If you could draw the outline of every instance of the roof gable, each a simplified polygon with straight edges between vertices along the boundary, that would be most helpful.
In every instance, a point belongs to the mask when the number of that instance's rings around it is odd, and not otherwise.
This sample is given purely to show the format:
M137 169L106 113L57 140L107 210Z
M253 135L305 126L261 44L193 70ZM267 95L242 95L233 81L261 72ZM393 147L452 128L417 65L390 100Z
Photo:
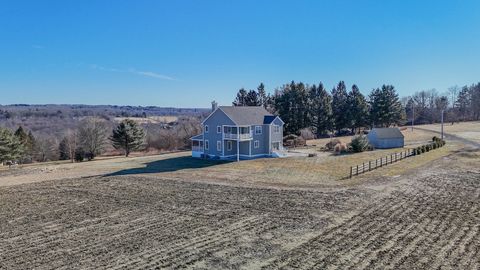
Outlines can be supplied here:
M208 120L214 116L217 115L217 118L220 114L224 117L228 118L232 123L228 123L231 124L236 124L234 120L230 118L230 116L225 113L225 112L219 107L216 109L202 121L202 124L205 124L207 121Z

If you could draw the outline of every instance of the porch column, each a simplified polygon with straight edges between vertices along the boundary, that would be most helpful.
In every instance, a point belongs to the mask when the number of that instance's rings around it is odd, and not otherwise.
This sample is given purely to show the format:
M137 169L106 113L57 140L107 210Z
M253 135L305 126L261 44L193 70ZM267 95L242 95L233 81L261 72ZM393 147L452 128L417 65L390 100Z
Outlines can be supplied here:
M225 127L226 126L222 125L222 156L225 156L224 151L224 142L225 144L224 131Z
M251 141L253 140L249 140L249 155L251 158Z
M240 154L239 153L239 147L240 139L239 134L240 136L239 127L238 125L237 128L237 161L239 161Z

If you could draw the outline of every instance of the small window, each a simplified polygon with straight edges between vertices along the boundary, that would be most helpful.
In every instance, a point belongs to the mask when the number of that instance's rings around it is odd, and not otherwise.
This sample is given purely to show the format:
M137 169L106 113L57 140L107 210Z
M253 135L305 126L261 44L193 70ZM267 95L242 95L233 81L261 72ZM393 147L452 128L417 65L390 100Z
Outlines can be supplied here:
M217 151L221 151L222 149L222 145L221 141L217 141Z
M261 134L262 134L262 126L255 126L255 133L256 135Z
M254 142L254 148L259 148L259 141L257 140L255 141Z
M232 141L227 141L227 150L230 151L232 150Z
M205 142L205 150L209 150L209 142L207 139Z
M221 126L217 126L217 133L221 133Z
M280 133L280 126L276 125L274 125L274 133Z
M205 125L204 130L205 133L208 133L209 131L209 126L207 125Z

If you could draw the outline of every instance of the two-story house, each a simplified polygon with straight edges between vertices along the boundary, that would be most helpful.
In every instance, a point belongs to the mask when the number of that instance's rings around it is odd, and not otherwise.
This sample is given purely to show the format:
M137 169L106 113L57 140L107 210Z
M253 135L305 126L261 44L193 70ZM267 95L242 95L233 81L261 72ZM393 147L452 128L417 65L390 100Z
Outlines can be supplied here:
M260 106L217 106L213 102L212 113L202 122L203 130L202 134L192 137L192 157L199 157L229 159L248 159L262 157L277 157L281 156L280 150L283 150L283 128L284 122L277 116L271 114Z

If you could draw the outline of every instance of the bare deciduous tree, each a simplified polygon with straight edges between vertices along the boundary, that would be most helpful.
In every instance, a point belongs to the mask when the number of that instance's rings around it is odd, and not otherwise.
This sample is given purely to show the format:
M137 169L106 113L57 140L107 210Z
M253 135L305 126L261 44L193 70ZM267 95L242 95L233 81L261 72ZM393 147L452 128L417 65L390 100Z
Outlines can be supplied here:
M109 131L108 126L105 120L98 117L89 117L81 121L78 131L79 137L79 141L81 148L86 152L86 157L90 160L94 159L95 157L103 152L108 143L108 137Z
M70 159L72 163L74 162L76 150L78 147L78 134L76 130L72 129L67 129L65 133L65 141L67 150L69 154Z

